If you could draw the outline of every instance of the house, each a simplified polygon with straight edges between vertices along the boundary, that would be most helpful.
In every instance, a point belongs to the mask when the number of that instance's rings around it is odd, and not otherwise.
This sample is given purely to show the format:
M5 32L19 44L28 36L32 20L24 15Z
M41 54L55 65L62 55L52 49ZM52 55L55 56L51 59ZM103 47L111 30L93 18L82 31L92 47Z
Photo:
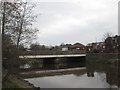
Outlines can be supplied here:
M85 50L85 46L83 44L79 43L74 43L76 44L73 44L71 48L73 49L71 50Z
M105 44L106 50L106 52L109 53L116 53L120 52L120 36L119 36L115 35L117 36L111 37L106 38L105 42L106 46Z
M86 48L83 44L79 43L74 43L76 44L71 45L73 44L62 44L59 46L60 50L64 51L73 50L85 50Z
M88 43L86 46L86 51L89 52L93 53L104 52L105 50L105 42L94 42L96 43L92 42L94 43Z
M105 40L105 42L101 42L91 43L87 44L86 49L87 52L92 53L97 53L101 52L110 53L120 53L120 36L116 35L113 37L107 37Z
M86 51L89 52L93 52L94 43L88 43L86 46Z
M71 50L71 46L73 45L69 44L61 44L59 48L60 50L65 51Z
M97 51L100 52L105 52L105 42L97 42L96 46L97 44Z

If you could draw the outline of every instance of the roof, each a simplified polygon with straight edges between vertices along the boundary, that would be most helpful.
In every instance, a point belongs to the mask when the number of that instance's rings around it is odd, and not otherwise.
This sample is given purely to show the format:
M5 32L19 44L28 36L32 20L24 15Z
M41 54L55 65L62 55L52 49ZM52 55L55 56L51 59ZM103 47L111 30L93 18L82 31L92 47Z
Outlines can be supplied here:
M80 43L77 43L73 44L73 46L77 45L81 45L84 46L84 45Z
M74 43L72 47L75 48L81 48L86 46L80 43L75 43L75 45Z
M99 44L100 45L105 45L105 42L98 42L94 43L89 43L85 46L91 46Z

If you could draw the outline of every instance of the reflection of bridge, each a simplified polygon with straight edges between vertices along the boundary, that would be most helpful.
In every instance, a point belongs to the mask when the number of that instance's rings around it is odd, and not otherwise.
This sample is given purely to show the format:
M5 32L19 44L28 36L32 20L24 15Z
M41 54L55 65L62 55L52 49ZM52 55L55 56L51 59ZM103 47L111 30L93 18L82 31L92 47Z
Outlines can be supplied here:
M72 55L29 55L23 56L19 56L19 58L28 58L31 59L29 58L34 59L47 58L56 58L69 57L85 57L87 55L85 54L74 54Z

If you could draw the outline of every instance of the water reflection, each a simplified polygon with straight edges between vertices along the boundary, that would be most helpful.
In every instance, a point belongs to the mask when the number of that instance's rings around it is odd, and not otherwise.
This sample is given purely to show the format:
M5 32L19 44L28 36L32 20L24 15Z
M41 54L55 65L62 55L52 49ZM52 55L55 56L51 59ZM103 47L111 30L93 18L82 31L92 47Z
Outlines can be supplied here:
M85 63L85 61L83 62L69 62L61 64L46 64L42 66L44 67L35 68L31 70L55 70L71 68L85 67L87 68L83 70L83 69L66 72L52 73L52 75L45 73L41 78L41 75L39 75L36 77L33 75L31 78L30 75L24 77L25 80L30 82L31 83L35 85L33 86L44 88L115 88L119 87L120 83L118 80L118 77L120 77L118 74L118 66L116 65L100 64Z
M93 77L87 77L87 74L82 74L84 75L77 76L73 74L65 75L56 76L40 78L40 77L38 78L26 79L24 80L28 80L31 84L32 82L36 87L47 88L62 88L60 87L65 88L108 88L111 86L106 82L105 77L106 79L105 74L106 73L98 73L96 72L94 73L95 75L94 79Z
M102 64L92 64L88 63L87 66L87 73L88 77L95 77L95 72L99 73L103 73L104 74L104 78L102 75L101 78L102 81L102 77L103 79L104 80L109 84L109 87L119 87L120 82L118 80L119 76L118 75L118 66L114 65Z
M42 60L45 61L41 63L40 61L39 63L40 60L36 61L38 62L33 62L33 64L31 61L21 65L20 68L20 69L25 71L26 69L26 71L31 70L53 70L60 69L71 68L82 67L86 66L85 59L86 58L59 58L61 62L62 61L63 62L57 63L54 62L55 59L46 59Z
M31 68L30 64L26 64L28 63L25 64L20 66L20 69L27 69Z

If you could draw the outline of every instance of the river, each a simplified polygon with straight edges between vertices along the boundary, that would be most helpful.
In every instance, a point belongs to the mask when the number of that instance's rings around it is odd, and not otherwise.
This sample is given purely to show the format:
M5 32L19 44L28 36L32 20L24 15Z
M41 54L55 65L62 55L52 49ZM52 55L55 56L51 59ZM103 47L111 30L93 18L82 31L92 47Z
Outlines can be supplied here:
M93 63L87 63L86 61L74 62L70 61L72 62L69 62L61 64L46 64L42 65L42 66L38 64L36 65L24 64L26 65L21 66L21 68L23 67L25 68L21 70L21 73L26 73L28 74L23 74L21 75L24 80L27 81L32 84L36 87L45 88L118 88L120 83L119 80L118 70L118 66L116 65L107 64ZM29 72L33 71L32 72L32 73ZM38 72L40 73L35 73Z

